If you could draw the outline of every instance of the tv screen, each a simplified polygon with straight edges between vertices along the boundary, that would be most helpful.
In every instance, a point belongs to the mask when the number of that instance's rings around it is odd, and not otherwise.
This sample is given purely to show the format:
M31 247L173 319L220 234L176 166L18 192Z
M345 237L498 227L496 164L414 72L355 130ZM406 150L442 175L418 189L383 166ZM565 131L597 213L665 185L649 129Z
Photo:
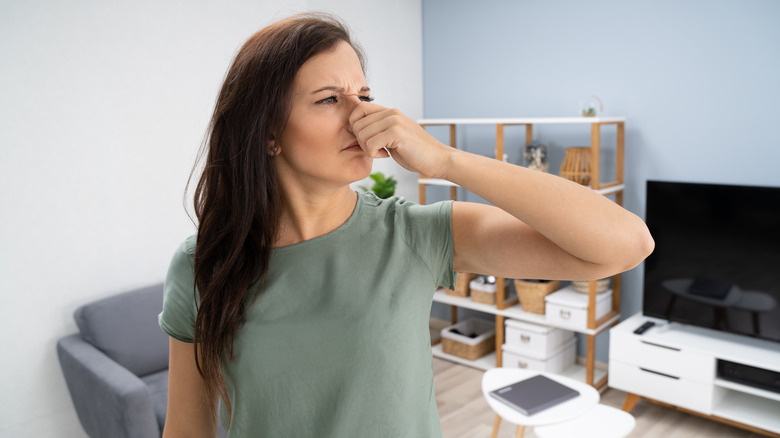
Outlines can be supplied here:
M644 315L780 342L780 187L762 187L653 181L647 181L646 223L656 242L655 251L645 260L643 311Z

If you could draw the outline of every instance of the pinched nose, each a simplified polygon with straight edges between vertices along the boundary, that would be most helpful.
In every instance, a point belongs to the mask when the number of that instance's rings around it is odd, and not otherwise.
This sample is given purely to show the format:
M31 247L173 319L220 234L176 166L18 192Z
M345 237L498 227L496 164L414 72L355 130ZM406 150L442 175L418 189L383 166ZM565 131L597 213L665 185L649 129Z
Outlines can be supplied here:
M354 134L352 127L349 121L349 117L352 112L362 101L360 100L361 96L358 94L342 94L342 97L346 103L345 107L347 108L346 115L346 128L349 133Z
M361 99L362 96L358 94L343 94L342 96L348 104L347 106L352 110L358 105L362 102Z

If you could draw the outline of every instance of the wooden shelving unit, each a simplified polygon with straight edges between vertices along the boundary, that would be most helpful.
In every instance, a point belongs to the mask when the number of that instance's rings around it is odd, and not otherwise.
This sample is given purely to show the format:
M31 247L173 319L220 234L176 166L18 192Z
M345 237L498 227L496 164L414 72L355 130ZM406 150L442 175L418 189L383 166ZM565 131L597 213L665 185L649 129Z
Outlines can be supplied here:
M591 188L606 196L614 195L616 203L622 205L624 185L623 165L624 155L625 117L534 117L530 118L493 118L475 119L465 118L443 119L424 119L417 121L422 127L437 126L449 126L449 146L456 147L457 125L496 125L495 157L501 161L505 149L504 132L506 127L523 126L525 131L525 147L533 141L533 125L552 124L573 124L590 125ZM541 315L523 311L516 298L510 299L505 296L505 278L497 278L497 306L472 302L470 298L462 298L451 296L440 290L434 294L434 301L451 305L451 322L457 323L458 308L466 308L495 315L496 323L496 349L494 353L474 362L445 355L438 346L433 347L434 355L483 369L502 365L502 346L504 342L504 322L507 317L543 325L553 326ZM597 321L595 317L596 299L596 281L589 282L588 323L585 329L565 328L584 334L587 338L587 353L584 366L574 366L564 374L576 377L597 388L603 387L607 382L607 374L595 368L595 348L596 336L619 322L620 292L620 274L613 277L612 310ZM601 183L600 159L601 143L601 129L605 126L616 126L616 166L614 179ZM425 177L420 175L418 180L420 204L426 204L426 187L431 186L450 186L450 199L457 200L457 185L445 180Z

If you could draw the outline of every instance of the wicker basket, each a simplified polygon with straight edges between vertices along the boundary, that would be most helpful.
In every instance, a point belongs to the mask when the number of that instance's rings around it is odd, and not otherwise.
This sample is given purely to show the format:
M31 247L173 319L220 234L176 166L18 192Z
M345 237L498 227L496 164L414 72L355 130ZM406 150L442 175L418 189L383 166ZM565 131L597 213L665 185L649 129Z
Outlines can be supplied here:
M572 287L576 292L585 293L585 294L589 293L589 281L572 281ZM597 294L601 293L607 290L610 282L610 278L603 278L605 279L596 280L596 286L595 290Z
M495 350L495 323L477 318L472 318L442 330L441 334L442 346L442 352L470 360L475 360ZM462 333L468 333L472 332L478 335L474 338L451 332L452 329L457 329Z
M477 277L477 274L469 273L465 273L459 272L457 275L455 290L445 289L446 294L448 295L460 297L468 297L470 294L470 290L469 285L470 281Z
M475 289L471 289L471 298L473 302L481 303L486 304L496 304L496 300L497 292L490 292L482 291Z
M545 314L545 297L559 288L560 284L558 280L543 283L520 280L514 280L515 288L523 311L540 314Z
M472 302L495 305L497 301L498 280L495 284L479 284L479 278L471 281L470 286L470 291ZM505 297L507 290L508 282L504 281Z

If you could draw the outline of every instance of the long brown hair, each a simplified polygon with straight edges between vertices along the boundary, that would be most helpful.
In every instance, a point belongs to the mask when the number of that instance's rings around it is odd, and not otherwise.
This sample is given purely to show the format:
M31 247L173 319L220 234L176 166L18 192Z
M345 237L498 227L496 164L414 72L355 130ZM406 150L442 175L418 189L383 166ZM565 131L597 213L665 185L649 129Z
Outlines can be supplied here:
M364 67L364 58L359 47L351 41L347 28L335 17L323 14L303 14L277 22L257 32L242 46L228 72L218 97L201 157L206 156L205 166L194 193L194 206L198 221L197 243L194 257L195 297L199 303L195 325L195 357L197 368L205 383L207 400L212 400L218 395L226 405L229 423L232 417L232 410L221 368L224 358L234 362L234 338L244 322L250 288L257 291L252 301L264 290L272 248L277 236L282 205L272 147L273 141L279 142L290 113L292 88L298 70L309 58L333 48L338 42L345 41L354 48ZM210 404L213 419L217 418L216 408Z

